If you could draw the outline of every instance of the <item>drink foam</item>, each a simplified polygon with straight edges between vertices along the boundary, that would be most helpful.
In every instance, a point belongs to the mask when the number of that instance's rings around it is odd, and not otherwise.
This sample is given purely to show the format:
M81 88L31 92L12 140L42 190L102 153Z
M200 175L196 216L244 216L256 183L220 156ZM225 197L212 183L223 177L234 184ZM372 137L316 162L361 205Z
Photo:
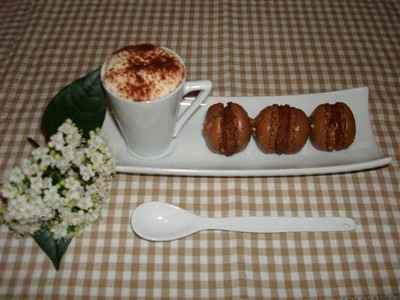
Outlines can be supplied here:
M106 87L121 98L130 101L149 101L158 99L169 94L175 90L185 77L185 67L178 57L171 52L163 48L150 44L140 44L122 48L113 53L106 63L105 67L104 80Z

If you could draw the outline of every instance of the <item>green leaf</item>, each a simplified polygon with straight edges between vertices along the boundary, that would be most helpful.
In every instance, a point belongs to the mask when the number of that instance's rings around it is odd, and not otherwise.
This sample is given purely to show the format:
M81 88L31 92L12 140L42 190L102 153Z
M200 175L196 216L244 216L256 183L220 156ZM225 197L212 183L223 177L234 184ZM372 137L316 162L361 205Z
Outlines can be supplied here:
M66 238L54 239L52 233L46 229L42 228L34 233L33 236L34 239L39 246L46 254L52 262L55 269L59 270L61 260L67 249L72 239L70 238Z
M83 77L76 80L59 91L50 102L44 112L41 125L42 131L47 139L52 135L56 133L59 126L68 118L72 120L83 132L84 136L88 137L90 131L102 126L105 117L106 109L106 104L105 95L100 78L100 70L96 69Z

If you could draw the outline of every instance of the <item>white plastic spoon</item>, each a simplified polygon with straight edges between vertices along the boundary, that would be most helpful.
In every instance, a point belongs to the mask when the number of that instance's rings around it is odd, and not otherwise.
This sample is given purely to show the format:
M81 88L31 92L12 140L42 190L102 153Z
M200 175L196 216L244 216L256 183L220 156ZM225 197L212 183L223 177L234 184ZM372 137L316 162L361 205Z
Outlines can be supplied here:
M356 226L355 222L350 218L334 217L242 217L208 218L195 215L185 210L170 204L161 202L148 202L138 206L132 213L130 222L133 230L141 237L147 240L156 241L169 241L185 237L199 231L206 230L225 230L242 232L263 233L286 232L294 232L343 231L347 231L354 230Z

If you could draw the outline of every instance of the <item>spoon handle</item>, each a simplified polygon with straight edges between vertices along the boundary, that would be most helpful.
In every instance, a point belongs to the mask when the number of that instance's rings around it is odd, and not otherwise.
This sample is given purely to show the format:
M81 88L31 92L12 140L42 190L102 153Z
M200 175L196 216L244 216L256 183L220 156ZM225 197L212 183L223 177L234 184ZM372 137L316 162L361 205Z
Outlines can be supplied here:
M356 229L356 224L351 218L335 217L231 217L229 218L205 218L203 225L205 229L223 230L244 232L263 233L286 232L309 232L332 231L348 231Z

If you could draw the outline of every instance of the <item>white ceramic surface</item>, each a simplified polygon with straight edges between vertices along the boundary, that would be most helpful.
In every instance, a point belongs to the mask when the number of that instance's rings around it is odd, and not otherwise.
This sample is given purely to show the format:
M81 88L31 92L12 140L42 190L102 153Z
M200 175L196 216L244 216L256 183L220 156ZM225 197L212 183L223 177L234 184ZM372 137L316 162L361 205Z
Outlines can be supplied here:
M378 149L370 124L368 106L368 88L360 88L317 94L269 97L209 97L187 123L175 139L170 153L166 156L156 160L145 160L132 156L129 152L110 115L107 114L102 130L103 135L107 141L117 164L117 171L125 173L162 174L200 176L281 176L323 174L347 172L369 169L384 166L390 163L391 158L383 156ZM255 117L259 111L267 105L275 104L286 104L303 109L308 116L318 104L329 102L333 103L339 101L347 103L353 111L356 119L357 131L355 141L348 149L335 152L325 152L314 149L309 141L299 153L292 155L265 154L260 151L253 139L243 152L227 157L210 152L202 136L202 124L209 105L218 102L228 102L231 101L240 103L248 112L251 117ZM184 108L188 105L187 100L180 105Z
M140 205L132 212L130 222L132 230L138 234L142 238L153 241L169 241L185 237L202 230L224 230L241 232L262 233L289 232L346 231L353 230L357 227L355 223L351 218L333 217L236 217L214 218L200 217L178 207L164 202L148 202Z

